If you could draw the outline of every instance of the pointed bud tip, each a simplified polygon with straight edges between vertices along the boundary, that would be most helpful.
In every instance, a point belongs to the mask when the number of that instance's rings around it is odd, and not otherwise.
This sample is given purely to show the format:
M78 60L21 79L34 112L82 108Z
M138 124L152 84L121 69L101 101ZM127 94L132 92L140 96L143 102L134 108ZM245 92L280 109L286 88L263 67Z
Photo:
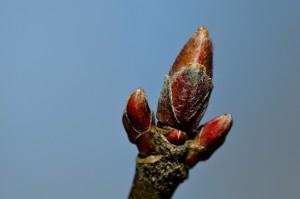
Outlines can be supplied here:
M233 121L233 118L231 114L223 114L225 115L220 115L222 116L215 118L219 120L218 125L223 127L225 129L230 129L232 125Z
M139 88L135 90L130 94L130 95L128 99L126 107L126 111L133 109L135 109L136 105L143 102L143 98L145 98L145 93L143 89Z
M190 38L185 45L177 57L170 71L169 75L172 75L178 71L183 67L196 65L200 68L206 73L208 77L212 78L212 71L213 53L213 49L211 40L209 36L209 33L206 27L202 26L203 27L198 28Z
M145 96L145 91L141 88L137 88L139 89L134 90L129 97L128 103L131 103L135 104L136 102L140 102L144 100Z
M208 38L209 38L209 34L208 29L204 26L199 27L196 31L195 30L194 37L197 36L202 36Z

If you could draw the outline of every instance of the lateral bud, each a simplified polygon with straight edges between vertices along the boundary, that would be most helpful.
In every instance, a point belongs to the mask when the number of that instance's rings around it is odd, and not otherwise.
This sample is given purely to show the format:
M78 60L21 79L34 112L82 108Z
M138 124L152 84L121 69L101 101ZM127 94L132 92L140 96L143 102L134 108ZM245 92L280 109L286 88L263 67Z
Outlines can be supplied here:
M151 111L148 104L145 94L144 90L139 88L134 91L129 97L123 115L122 119L123 125L127 133L129 140L131 143L135 143L137 138L141 133L149 131L151 128L155 126L154 115Z
M232 118L231 114L226 114L219 116L203 125L203 126L200 131L200 133L196 135L195 139L198 139L198 143L202 146L209 150L215 150L220 146L221 146L230 130L233 122L233 118Z
M183 145L185 143L186 137L185 133L179 130L170 130L172 131L168 133L167 138L169 142L175 145Z
M203 125L200 130L198 134L197 133L195 137L190 143L188 153L185 161L186 165L190 168L194 166L197 162L202 161L209 159L214 152L224 143L226 137L230 130L232 126L233 120L232 116L229 114L226 114L219 116Z

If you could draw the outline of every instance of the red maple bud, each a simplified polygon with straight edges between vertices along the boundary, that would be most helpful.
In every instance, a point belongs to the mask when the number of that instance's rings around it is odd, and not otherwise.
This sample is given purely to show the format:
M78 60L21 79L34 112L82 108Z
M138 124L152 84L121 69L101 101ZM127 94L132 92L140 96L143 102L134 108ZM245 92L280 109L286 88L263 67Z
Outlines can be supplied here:
M176 145L183 145L185 143L186 137L185 133L179 130L172 130L167 136L168 141L173 144Z
M167 76L165 79L164 85L159 99L157 113L157 117L160 122L161 123L184 131L197 128L198 125L204 114L208 104L208 102L213 86L210 79L209 80L205 74L196 66L182 68L179 72L177 72L171 77Z
M204 27L200 27L188 41L180 52L169 73L165 78L163 88L159 99L157 113L157 117L162 126L167 125L178 129L185 130L195 129L198 125L204 114L205 113L213 86L211 79L212 75L212 59L213 55L212 50L212 44L207 29Z
M126 108L125 108L122 120L123 121L123 125L127 133L130 142L135 143L137 137L142 133L150 130L151 126L155 125L154 124L154 119L153 114L150 109L143 89L136 89L129 97L127 103Z
M203 125L200 131L195 137L189 144L188 149L189 147L188 153L185 160L186 165L190 168L194 166L197 162L201 161L206 160L223 144L227 135L231 128L233 121L232 116L229 114L226 114L219 116Z
M170 71L169 75L172 75L177 72L183 67L188 66L197 65L206 73L208 77L212 78L212 73L213 53L213 49L211 39L210 39L208 31L206 27L201 27L196 30L196 31L188 41L183 48L177 57Z
M229 114L226 114L219 116L203 125L199 134L196 135L195 139L199 141L197 142L202 146L208 149L215 149L219 147L224 141L227 135L231 128L233 121L232 116Z

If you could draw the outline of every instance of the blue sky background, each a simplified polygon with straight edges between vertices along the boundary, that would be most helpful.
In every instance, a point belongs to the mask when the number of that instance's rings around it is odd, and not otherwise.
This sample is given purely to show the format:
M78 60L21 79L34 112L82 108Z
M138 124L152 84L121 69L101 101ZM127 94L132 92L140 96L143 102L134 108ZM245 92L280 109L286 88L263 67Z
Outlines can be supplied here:
M182 47L193 32L200 26L207 26L214 44L214 89L208 109L202 123L224 113L231 113L234 117L234 125L225 143L207 162L203 162L191 170L189 178L175 193L174 199L187 198L203 198L208 199L223 198L240 199L267 198L278 199L299 197L300 172L299 121L300 86L299 82L300 32L300 1L120 1L72 0L33 1L1 0L0 5L0 199L73 199L126 198L133 178L137 151L134 145L130 144L121 123L121 117L128 95L137 87L144 87L152 109L156 110L158 98L165 75Z

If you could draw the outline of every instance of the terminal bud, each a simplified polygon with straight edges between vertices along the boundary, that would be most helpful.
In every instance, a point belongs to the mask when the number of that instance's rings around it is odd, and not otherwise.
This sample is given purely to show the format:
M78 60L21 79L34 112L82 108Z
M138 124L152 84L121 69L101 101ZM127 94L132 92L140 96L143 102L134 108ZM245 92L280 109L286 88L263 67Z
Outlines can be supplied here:
M161 92L158 104L157 115L158 120L161 126L168 126L185 131L197 128L206 110L211 92L213 88L212 79L212 59L213 55L212 50L212 44L207 29L204 27L200 27L188 41L183 48L177 57L169 73L165 78L163 88Z

